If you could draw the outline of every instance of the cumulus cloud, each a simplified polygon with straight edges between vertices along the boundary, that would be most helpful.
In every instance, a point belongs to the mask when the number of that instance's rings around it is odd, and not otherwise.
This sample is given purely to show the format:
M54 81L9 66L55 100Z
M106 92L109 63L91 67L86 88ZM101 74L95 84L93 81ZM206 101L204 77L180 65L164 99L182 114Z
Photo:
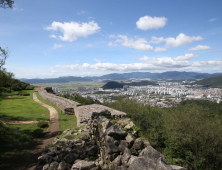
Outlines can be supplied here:
M205 45L198 45L198 46L190 48L190 49L187 50L190 51L195 51L200 50L204 50L213 49L209 46L205 46L207 45L203 46Z
M160 43L165 40L163 37L158 37L160 38L153 36L151 37L151 41L149 42L154 43Z
M95 61L99 63L102 61L97 59L92 59Z
M167 49L163 47L162 48L160 47L156 47L155 50L155 52L160 52L168 50Z
M193 64L190 62L186 60L188 60L199 57L199 55L189 54L188 53L183 56L179 56L175 58L170 57L154 58L145 56L141 58L137 59L143 61L144 61L148 63L150 63L156 66L165 67L172 67L176 68L185 67L191 66Z
M53 49L61 48L62 46L63 45L57 44L55 42Z
M54 70L51 70L51 73L57 73L59 71Z
M190 36L186 36L185 34L181 33L175 38L171 37L165 39L166 43L167 46L171 46L176 47L184 45L187 45L193 43L193 41L199 41L204 39L200 36L195 36L197 37L193 36L192 37Z
M118 35L119 40L118 38L115 42L115 43L110 42L108 45L110 46L121 45L127 47L132 48L143 51L153 51L153 47L148 44L146 43L148 43L145 39L141 38L139 38L135 40L124 35Z
M71 22L65 22L63 23L54 21L49 27L45 27L46 30L59 31L63 33L63 36L58 36L61 40L65 41L69 41L71 42L76 41L78 37L87 37L92 34L97 33L101 29L98 25L98 24L93 21L87 23L81 22L83 23Z
M164 17L157 17L146 16L139 18L139 19L136 23L138 29L144 30L153 29L158 29L165 26L166 24L166 22L168 19Z
M217 20L217 18L213 18L209 20L208 21L208 22L212 22Z
M50 35L50 38L57 38L57 36L55 35Z
M86 45L89 47L92 47L92 45L90 44Z

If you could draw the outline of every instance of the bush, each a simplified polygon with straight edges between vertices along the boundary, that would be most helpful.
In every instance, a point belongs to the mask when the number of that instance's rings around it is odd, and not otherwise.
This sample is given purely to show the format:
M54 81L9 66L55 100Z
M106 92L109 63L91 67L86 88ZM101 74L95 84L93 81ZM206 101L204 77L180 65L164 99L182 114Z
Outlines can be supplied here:
M34 90L34 86L29 85L24 89L27 90Z
M38 122L37 125L38 127L43 128L44 128L49 126L47 122L42 120Z
M37 129L35 129L32 133L32 135L36 138L40 138L44 136L43 129L39 128Z
M18 95L23 96L29 96L31 95L27 92L21 91L18 93Z

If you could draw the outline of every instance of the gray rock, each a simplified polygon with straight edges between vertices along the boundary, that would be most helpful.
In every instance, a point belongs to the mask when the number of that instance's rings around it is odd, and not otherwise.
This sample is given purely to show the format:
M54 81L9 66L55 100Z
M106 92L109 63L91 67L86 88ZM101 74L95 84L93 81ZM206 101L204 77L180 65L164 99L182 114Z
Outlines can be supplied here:
M109 136L116 138L125 138L127 136L127 132L120 129L116 129L112 126L110 127L106 130L106 134Z
M119 145L118 147L121 152L124 152L125 148L128 147L128 143L124 140L122 140Z
M142 148L143 148L144 144L142 140L139 138L137 138L134 143L133 145L133 149L138 150Z
M131 155L131 156L128 162L128 167L133 161L133 160L137 158L137 156Z
M79 169L84 170L89 170L95 167L96 167L96 166L95 162L89 161L80 160L76 160L71 169L72 170L81 170Z
M105 141L108 143L113 143L114 142L114 138L107 135L105 137Z
M139 157L135 158L129 166L128 170L156 170L156 164L154 160L143 157Z
M161 158L165 163L166 161L165 157L156 150L151 146L150 146L148 147L147 147L140 152L139 157L143 156L147 158L155 160L156 163L159 158Z
M65 162L70 163L68 164L73 164L76 159L77 159L75 155L72 153L69 154L64 157Z
M42 169L42 170L46 170L49 169L50 165L51 164L45 164Z
M126 140L129 144L131 147L134 143L134 140L132 136L129 134L128 134L125 139L126 139Z
M39 160L39 165L44 165L48 163L51 163L53 159L52 157L47 155L43 155Z
M103 131L104 131L113 125L113 123L108 120L106 120L106 121L102 123L102 126L103 128L102 127Z
M125 129L129 129L128 130L132 129L132 128L134 124L131 120L131 122L125 126Z
M131 157L132 154L130 150L128 149L130 148L125 148L124 153L121 158L121 161L124 166L126 166L128 162Z
M166 163L167 162L162 161L162 160L160 157L157 162L157 166L156 170L172 170L171 166Z
M113 143L107 143L105 148L105 152L108 154L110 154L114 153L119 152L119 150L117 146Z
M59 163L55 161L56 162L52 162L50 165L50 167L56 169L57 170Z
M57 170L67 170L67 167L65 163L64 162L60 162L60 163Z
M114 160L113 163L115 167L121 166L122 163L121 160L122 155L117 156Z
M173 169L171 170L188 170L186 168L175 165L171 165L169 166Z

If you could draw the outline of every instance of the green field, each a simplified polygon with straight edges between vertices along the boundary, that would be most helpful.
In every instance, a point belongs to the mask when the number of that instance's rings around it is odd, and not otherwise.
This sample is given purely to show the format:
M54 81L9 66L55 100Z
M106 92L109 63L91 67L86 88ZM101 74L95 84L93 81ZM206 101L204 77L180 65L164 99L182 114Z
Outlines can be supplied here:
M18 95L17 96L18 92L12 92L12 98L7 98L7 95L1 96L0 109L0 118L8 119L13 120L29 121L33 121L38 120L36 121L43 120L50 120L50 117L48 109L45 108L40 105L33 100L33 94L34 90L23 90L31 95L29 96L22 96Z
M94 81L90 82L78 82L62 83L58 83L42 84L36 84L34 85L42 86L53 87L57 87L59 91L64 91L72 89L74 90L78 88L76 87L80 87L83 86L87 88L91 87L95 88L102 87L105 83L98 82Z

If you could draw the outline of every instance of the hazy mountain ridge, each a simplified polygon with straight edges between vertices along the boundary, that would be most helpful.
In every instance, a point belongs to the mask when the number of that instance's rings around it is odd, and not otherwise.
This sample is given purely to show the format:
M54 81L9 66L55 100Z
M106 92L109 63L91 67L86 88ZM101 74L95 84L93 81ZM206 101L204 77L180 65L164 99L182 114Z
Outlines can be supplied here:
M222 87L222 76L218 76L216 77L212 77L200 80L192 84L204 85L206 86L217 87Z
M149 78L154 80L161 79L170 79L183 80L192 78L197 79L201 79L218 76L222 76L222 73L217 73L211 74L207 73L187 72L181 72L174 71L170 72L156 73L145 72L141 72L123 73L114 73L101 76L85 77L77 77L71 76L55 78L39 79L20 79L20 80L30 84L47 83L66 83L74 81L89 81L101 79L118 80L126 80L131 78L140 79Z

